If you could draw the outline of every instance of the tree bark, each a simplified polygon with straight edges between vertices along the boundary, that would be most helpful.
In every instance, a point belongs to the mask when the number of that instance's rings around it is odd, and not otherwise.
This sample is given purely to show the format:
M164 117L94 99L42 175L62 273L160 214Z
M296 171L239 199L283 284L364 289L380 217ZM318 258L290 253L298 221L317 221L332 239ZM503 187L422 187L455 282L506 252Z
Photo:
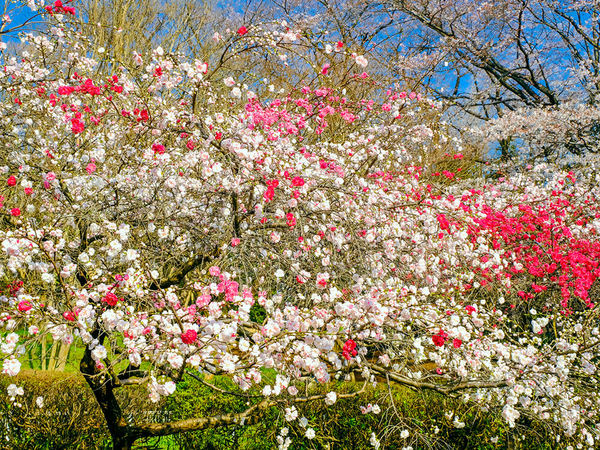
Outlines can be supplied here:
M51 346L51 350L50 355L48 362L48 370L56 370L56 357L58 346L60 345L59 341L53 341Z
M41 370L43 371L47 370L47 360L46 362L47 356L47 347L46 336L42 336L41 349L41 354L40 358L41 362Z
M65 343L61 343L60 349L58 355L56 370L60 371L64 371L65 369L69 353L71 346L71 344Z
M231 425L247 425L254 424L261 420L266 410L275 403L266 399L240 413L232 413L209 417L188 419L165 423L153 423L131 424L126 421L114 392L121 384L118 376L111 376L97 367L90 350L87 346L80 362L80 371L90 387L103 414L112 439L113 449L118 450L129 450L137 439L146 437L161 436L194 431ZM102 345L106 337L101 329L97 328L92 331L92 337ZM134 377L139 371L134 368L128 374Z
M115 385L114 380L97 368L96 364L91 355L91 351L87 346L80 363L80 370L91 389L99 406L105 418L107 426L111 435L114 450L119 450L130 449L136 439L142 436L134 434L123 416L120 406L114 392ZM98 330L94 330L91 335L102 343L104 340L104 335Z

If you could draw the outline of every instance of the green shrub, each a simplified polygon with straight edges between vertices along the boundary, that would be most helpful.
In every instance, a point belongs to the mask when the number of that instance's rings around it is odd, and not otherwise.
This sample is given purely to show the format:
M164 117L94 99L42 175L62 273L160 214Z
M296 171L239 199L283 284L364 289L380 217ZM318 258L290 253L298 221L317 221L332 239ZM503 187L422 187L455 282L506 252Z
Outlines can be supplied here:
M429 392L419 393L397 387L391 389L380 385L376 387L368 386L360 396L350 399L339 398L333 407L317 401L297 406L299 418L305 416L316 433L315 439L308 439L298 421L287 422L278 408L269 409L262 421L254 425L239 425L138 441L135 448L177 449L260 450L276 449L281 429L286 427L292 442L290 449L345 449L360 450L373 448L369 442L372 433L376 434L384 448L397 450L409 445L416 449L493 449L497 448L536 449L565 448L567 441L556 442L553 430L543 423L530 421L524 417L511 429L495 410L484 412L460 401ZM103 418L90 390L80 374L36 371L24 371L16 378L0 377L0 449L105 449L110 448L110 437ZM146 389L132 386L121 389L118 393L128 420L140 422L159 422L244 411L253 400L241 395L230 379L210 376L206 380L221 390L235 392L239 395L218 392L194 379L188 379L178 384L176 393L161 403L155 404L149 402ZM364 383L337 383L336 387L309 383L301 394L324 394L332 390L349 393L362 388ZM11 402L5 391L11 382L23 387L26 394L17 397L18 406ZM359 407L370 404L380 405L380 414L362 414ZM447 411L453 411L464 425L461 429L453 425L454 417L446 417ZM44 396L44 407L40 408L35 404L38 396ZM402 436L402 430L410 431L407 439Z
M1 445L5 448L56 449L78 448L83 449L101 448L110 442L102 414L94 399L91 391L80 375L45 371L22 371L17 378L0 377L0 424L2 439ZM16 398L15 403L11 402L6 393L8 385L12 383L24 388L24 395ZM35 402L38 397L43 397L43 408L39 407Z
M13 449L98 449L111 448L110 436L103 416L88 385L80 374L61 372L24 370L15 378L0 376L0 448ZM120 390L117 394L124 406L124 414L134 420L154 420L163 413L162 404L152 404L147 398L146 388L131 386ZM18 396L13 403L7 394L7 387L12 383L24 388L24 396ZM43 408L39 407L36 402L38 397L43 397Z

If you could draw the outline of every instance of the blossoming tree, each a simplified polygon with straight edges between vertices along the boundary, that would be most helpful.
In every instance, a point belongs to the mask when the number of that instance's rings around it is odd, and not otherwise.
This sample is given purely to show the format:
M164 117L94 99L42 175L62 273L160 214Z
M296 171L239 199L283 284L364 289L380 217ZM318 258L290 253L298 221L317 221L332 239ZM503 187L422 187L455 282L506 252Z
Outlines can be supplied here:
M416 27L405 42L409 48L424 48L428 50L422 57L431 71L438 73L432 79L450 84L445 91L438 86L431 86L438 98L446 98L477 119L485 121L506 115L505 122L511 122L502 134L501 151L507 159L513 156L510 147L511 139L517 140L533 128L540 130L543 116L564 116L559 126L548 126L535 138L526 138L528 157L549 157L567 153L582 154L598 151L595 145L598 135L597 102L599 85L599 47L597 38L600 10L597 0L584 0L561 2L541 0L484 2L467 0L454 2L431 0L390 0L383 3L398 14L396 21L405 25L406 19ZM516 127L521 121L525 122L523 129ZM548 143L544 141L544 136L553 137ZM588 116L583 112L587 109L591 110Z
M413 93L387 91L382 102L348 96L329 85L326 68L320 68L313 85L283 93L239 85L229 74L210 72L210 63L157 49L150 55L133 54L130 61L90 60L85 37L61 22L48 35L26 35L27 51L3 61L0 151L2 230L1 276L7 288L0 299L2 372L12 376L19 372L21 355L47 335L68 345L76 340L86 348L79 366L105 417L115 448L129 448L137 439L241 423L256 423L268 408L281 408L292 422L303 403L322 401L329 405L358 393L315 395L299 392L307 377L323 383L359 374L368 382L386 382L463 397L477 406L498 408L511 427L522 415L546 419L561 432L593 447L598 438L598 350L600 342L595 287L600 271L598 176L591 165L579 174L541 165L508 175L492 185L483 178L464 178L456 165L463 157L460 144L427 118L438 105ZM151 400L172 394L180 380L209 373L230 376L250 402L246 412L160 423L130 422L123 413L114 392L132 384L146 385ZM271 23L260 27L248 24L222 37L233 45L253 44L276 47L288 30ZM443 149L449 162L423 166L417 156ZM354 82L368 82L368 57L348 53L360 70ZM275 383L264 382L264 369L275 371ZM14 385L8 395L22 395ZM291 442L281 437L282 449Z

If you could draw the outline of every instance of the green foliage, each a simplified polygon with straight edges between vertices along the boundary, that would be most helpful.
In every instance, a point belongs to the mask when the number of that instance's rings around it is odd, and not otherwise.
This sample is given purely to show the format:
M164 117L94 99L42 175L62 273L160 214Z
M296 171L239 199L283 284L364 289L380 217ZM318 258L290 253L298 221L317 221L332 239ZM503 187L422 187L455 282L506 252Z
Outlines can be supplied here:
M405 388L369 387L357 398L339 398L334 406L328 406L321 400L298 407L299 417L305 416L308 421L306 428L299 425L299 421L287 422L277 408L271 409L261 423L250 426L235 426L172 436L168 441L163 438L159 444L160 448L245 450L264 449L277 449L277 438L282 428L287 427L287 436L292 438L291 450L326 449L373 449L369 442L372 432L380 439L383 448L398 449L410 445L415 449L425 448L444 449L493 449L497 448L536 449L563 448L556 441L552 430L544 428L543 424L523 418L512 430L496 411L483 412L457 399L448 398L436 393L417 393ZM217 392L194 379L178 384L177 392L166 401L165 408L169 420L173 420L244 411L253 399ZM334 390L339 393L351 393L363 387L363 382L335 382L333 386L309 382L301 394L318 395ZM238 392L231 380L219 377L211 377L205 380L224 391ZM380 404L382 411L378 414L362 414L359 407L370 404ZM447 411L454 411L455 417L466 424L461 429L453 425L454 417L446 417ZM315 429L316 435L313 439L305 438L307 427ZM404 439L400 433L404 430L409 430L409 437Z
M69 449L73 448L84 449L109 448L110 438L100 410L90 390L82 377L73 374L45 371L22 371L17 378L0 377L0 436L0 448L13 449ZM16 403L11 402L7 394L7 388L12 382L24 388L24 395L16 397ZM37 397L43 397L43 408L39 407L36 402Z
M18 376L13 378L0 375L0 449L111 449L111 442L104 418L90 388L80 374L63 372L23 370ZM163 403L154 404L149 401L146 389L134 385L116 392L126 417L133 421L149 421L162 420ZM16 396L14 403L7 394L7 387L13 383L23 388L24 396ZM37 403L38 396L43 398L43 408L39 407Z
M369 442L372 433L376 434L384 449L399 449L409 445L416 449L493 449L497 448L540 449L564 448L568 443L564 441L556 442L553 430L523 416L514 428L510 428L495 410L485 412L459 400L428 392L417 393L405 388L368 385L359 397L345 399L340 396L334 406L328 406L321 400L304 404L298 408L298 418L305 416L316 435L314 439L305 438L306 429L298 421L286 422L278 407L270 409L258 424L233 426L137 441L135 448L154 449L276 450L281 429L287 427L287 436L292 438L290 449L348 449L359 450L373 448ZM0 448L57 449L110 449L110 438L101 413L89 388L81 376L75 374L44 371L24 371L16 378L0 377ZM149 400L145 389L131 386L120 390L119 395L126 417L133 422L161 422L245 411L255 399L241 395L232 381L224 377L206 377L202 380L216 387L218 391L190 377L178 384L177 391L163 403L153 404ZM363 382L336 382L325 386L308 380L300 395L319 395L334 390L341 394L354 392L364 387ZM12 383L24 387L25 395L16 399L20 406L15 405L6 394L7 386ZM380 414L361 414L360 407L370 404L381 406ZM44 396L44 408L36 407L37 396ZM465 425L461 429L453 425L455 417ZM409 437L402 437L402 430L408 430ZM446 416L450 410L455 416Z
M250 309L250 313L249 313L251 321L259 324L263 324L266 318L266 311L264 307L257 303L254 303Z
M275 448L274 440L269 441L269 436L273 437L277 430L272 426L276 421L276 411L269 411L263 421L255 425L249 426L238 425L222 428L176 435L172 437L174 448L215 449L224 449L257 450ZM193 379L188 379L178 384L176 393L168 398L165 405L170 420L177 420L194 417L204 417L221 414L241 412L248 408L252 400L242 396L230 395L216 392L211 388ZM209 382L221 390L235 392L236 388L232 380L222 377L211 377Z

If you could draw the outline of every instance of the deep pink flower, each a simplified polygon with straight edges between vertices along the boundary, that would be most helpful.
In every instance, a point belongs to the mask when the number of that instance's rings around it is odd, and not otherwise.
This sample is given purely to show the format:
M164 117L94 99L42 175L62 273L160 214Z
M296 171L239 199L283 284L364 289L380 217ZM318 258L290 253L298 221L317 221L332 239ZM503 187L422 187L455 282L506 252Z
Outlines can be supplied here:
M18 310L21 312L25 312L30 310L32 307L31 303L29 301L25 300L22 301L18 303Z
M156 143L152 144L152 149L154 152L154 154L161 154L161 155L165 153L165 147L161 144Z
M286 216L287 225L291 227L294 227L296 224L296 219L293 214L294 213L287 213Z
M443 230L449 230L450 225L449 222L444 214L438 214L437 217L440 227Z
M264 200L267 202L271 201L273 199L274 195L274 188L271 184L271 186L269 186L263 195Z
M440 330L437 334L432 336L432 340L435 345L436 346L440 347L444 345L447 337L447 333L442 330Z
M78 134L83 132L85 128L85 126L83 122L76 118L75 118L70 121L72 125L71 129L74 134Z
M356 346L356 342L351 339L348 339L345 343L342 350L342 355L346 360L350 360L351 356L356 356L357 354Z
M299 187L303 186L305 184L305 180L301 177L294 177L291 182L292 186Z
M197 333L196 331L192 329L188 329L186 332L181 335L181 339L183 343L188 344L190 344L196 341L197 337Z
M120 300L113 292L109 292L104 298L103 301L107 303L108 305L112 307L116 306L119 300Z
M77 314L73 311L65 311L63 314L63 318L68 321L75 321L77 316Z

